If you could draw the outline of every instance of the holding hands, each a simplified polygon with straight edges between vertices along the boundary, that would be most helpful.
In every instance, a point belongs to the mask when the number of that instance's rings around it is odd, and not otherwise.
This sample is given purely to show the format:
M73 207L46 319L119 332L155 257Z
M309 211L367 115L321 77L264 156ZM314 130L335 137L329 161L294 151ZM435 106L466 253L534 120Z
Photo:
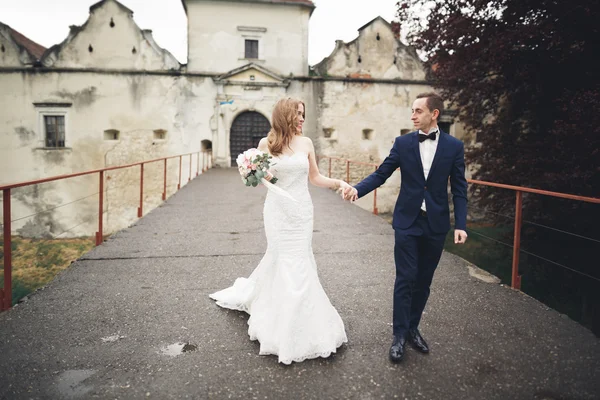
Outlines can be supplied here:
M346 200L350 200L350 197L347 197L347 193L351 193L354 189L355 192L356 190L346 182L345 181L336 179L334 182L333 189L340 193L342 198Z
M358 194L357 189L351 186L344 182L346 186L344 187L343 188L342 193L342 197L344 200L348 200L352 202L356 201L358 198Z

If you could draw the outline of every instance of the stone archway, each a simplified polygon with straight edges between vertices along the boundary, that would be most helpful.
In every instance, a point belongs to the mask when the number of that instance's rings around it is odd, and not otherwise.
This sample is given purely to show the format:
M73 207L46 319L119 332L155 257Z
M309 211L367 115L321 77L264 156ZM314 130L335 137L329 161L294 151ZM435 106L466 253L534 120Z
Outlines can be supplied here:
M233 122L230 131L230 146L231 166L236 167L236 159L239 154L252 147L256 148L261 138L266 137L271 127L267 118L258 112L251 111L247 111L238 115Z

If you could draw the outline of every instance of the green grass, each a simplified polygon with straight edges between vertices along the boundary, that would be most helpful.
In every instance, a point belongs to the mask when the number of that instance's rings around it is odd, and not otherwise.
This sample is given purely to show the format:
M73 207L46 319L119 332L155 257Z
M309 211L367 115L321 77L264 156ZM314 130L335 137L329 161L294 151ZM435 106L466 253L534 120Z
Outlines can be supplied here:
M445 250L461 257L481 268L500 278L502 283L510 285L511 279L512 255L512 248L496 242L494 240L512 245L512 226L500 225L500 226L482 223L478 224L470 223L468 227L468 238L465 244L454 244L454 229L450 230L446 238L445 245Z
M13 305L21 298L52 281L56 275L68 267L74 261L93 248L94 244L91 238L59 239L48 240L44 239L33 239L13 237L11 242L12 254L12 299ZM2 238L0 238L0 256L3 260L4 266L4 251ZM0 287L4 286L4 278L3 273L0 277Z

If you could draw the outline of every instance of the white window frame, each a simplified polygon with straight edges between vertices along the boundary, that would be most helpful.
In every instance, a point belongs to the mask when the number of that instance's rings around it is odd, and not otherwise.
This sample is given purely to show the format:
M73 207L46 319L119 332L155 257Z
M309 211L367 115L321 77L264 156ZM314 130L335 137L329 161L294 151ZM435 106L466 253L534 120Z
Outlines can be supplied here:
M38 148L46 150L65 150L71 149L70 143L69 126L69 113L68 111L71 106L70 104L51 104L35 103L36 110L38 118ZM46 147L46 130L45 117L47 116L60 116L64 117L65 140L64 147Z

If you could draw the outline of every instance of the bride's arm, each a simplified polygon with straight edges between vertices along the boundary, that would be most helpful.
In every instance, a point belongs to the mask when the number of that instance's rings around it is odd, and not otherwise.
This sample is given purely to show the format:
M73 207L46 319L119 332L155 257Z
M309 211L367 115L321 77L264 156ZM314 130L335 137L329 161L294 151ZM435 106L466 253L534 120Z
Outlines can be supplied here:
M261 139L258 145L257 149L265 153L268 153L269 151L268 146L268 142L266 137L265 137ZM272 173L269 171L267 171L267 176L265 176L265 179L270 182L273 177Z
M309 179L312 184L316 186L330 188L336 190L341 188L350 187L347 183L341 180L337 179L333 179L323 176L319 171L318 166L316 161L316 157L313 144L311 138L305 138L307 142L309 158Z

